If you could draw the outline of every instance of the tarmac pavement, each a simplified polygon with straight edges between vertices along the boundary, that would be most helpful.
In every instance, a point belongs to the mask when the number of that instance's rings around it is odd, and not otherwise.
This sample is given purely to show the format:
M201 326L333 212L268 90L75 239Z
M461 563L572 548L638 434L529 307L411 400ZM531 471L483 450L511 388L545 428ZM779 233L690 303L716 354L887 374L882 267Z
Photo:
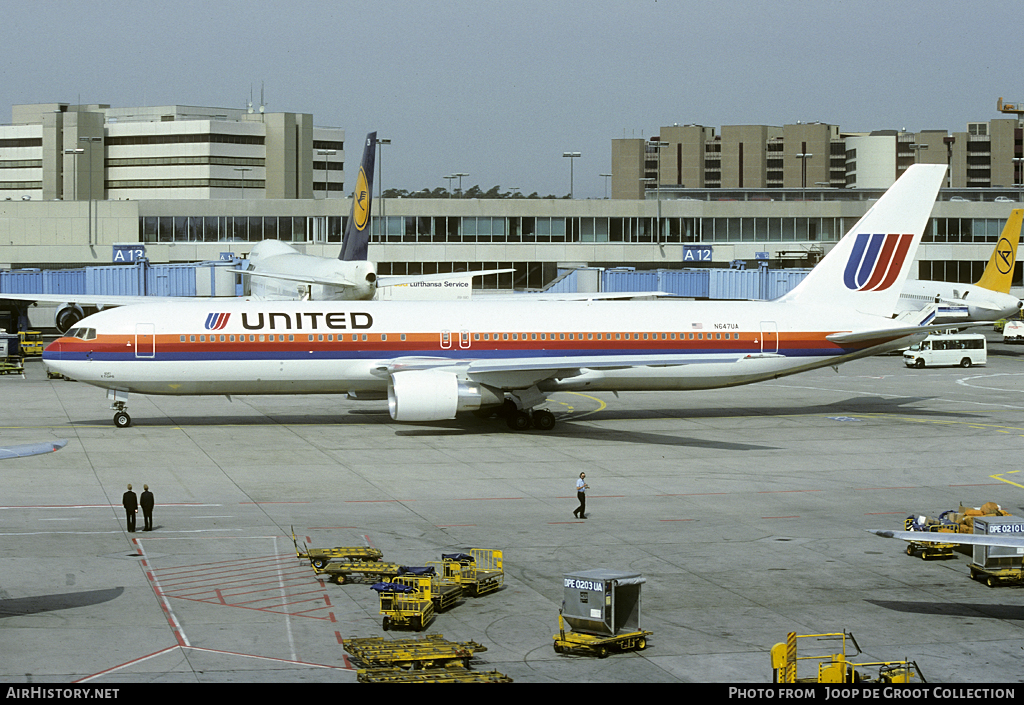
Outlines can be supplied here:
M0 681L18 683L356 682L356 667L341 646L346 638L410 634L382 630L377 594L365 584L332 585L295 557L290 527L310 546L369 545L383 550L385 561L416 566L471 547L503 550L504 589L441 612L425 632L483 644L472 669L500 671L517 682L665 682L770 683L769 649L787 635L852 631L863 652L854 661L915 660L931 683L1024 683L1024 587L989 588L969 578L968 556L930 562L906 555L905 544L865 533L870 528L902 529L904 518L993 501L1024 517L1024 347L1003 346L992 333L986 367L906 369L899 357L883 356L747 387L686 393L556 394L547 405L560 420L553 432L510 432L501 421L465 417L452 422L408 425L392 423L384 402L353 402L337 396L130 397L131 429L115 429L103 389L47 378L39 360L27 362L25 377L0 376L0 443L17 444L68 438L68 445L57 453L0 462ZM594 567L643 573L641 627L652 632L646 650L601 658L554 653L563 574ZM127 482L155 493L154 532L126 533L121 497ZM587 519L574 519L576 477L585 470L590 487Z

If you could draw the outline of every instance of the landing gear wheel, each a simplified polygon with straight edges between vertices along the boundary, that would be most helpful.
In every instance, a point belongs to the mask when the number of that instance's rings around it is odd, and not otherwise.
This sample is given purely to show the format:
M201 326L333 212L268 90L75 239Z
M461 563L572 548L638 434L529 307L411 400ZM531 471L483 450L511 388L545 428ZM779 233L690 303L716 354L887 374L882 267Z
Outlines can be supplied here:
M555 416L550 411L544 410L536 410L532 416L532 423L535 428L542 431L549 431L553 429L556 423Z
M526 411L518 410L507 417L507 425L511 430L522 431L529 429L531 424L531 419L529 414Z
M117 428L128 428L131 424L131 417L126 412L120 411L114 414L113 421Z

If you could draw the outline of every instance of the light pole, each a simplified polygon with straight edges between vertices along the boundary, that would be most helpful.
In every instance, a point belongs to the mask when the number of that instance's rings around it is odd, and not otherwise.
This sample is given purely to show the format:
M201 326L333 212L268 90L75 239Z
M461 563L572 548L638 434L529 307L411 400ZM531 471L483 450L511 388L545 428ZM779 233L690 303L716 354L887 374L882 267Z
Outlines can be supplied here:
M92 188L93 177L92 156L93 149L92 145L96 143L102 143L102 137L79 137L78 140L81 143L87 143L89 147L89 199L88 216L89 220L88 227L88 243L90 247L93 246L93 232L92 201L93 197Z
M85 149L80 148L74 149L64 149L64 155L73 155L73 200L77 200L77 182L78 178L77 165L77 155L84 153Z
M328 157L331 156L336 155L337 151L335 150L330 150L318 149L316 154L324 157L325 183L325 199L329 197L329 161Z
M574 173L573 168L575 159L581 156L581 152L564 152L562 156L570 159L570 200L574 199Z
M802 195L802 199L806 201L806 196L803 192L806 188L806 180L807 160L813 156L813 154L804 151L795 155L801 162L802 176L801 181ZM806 150L806 143L803 143L804 150Z
M387 240L388 231L386 217L385 199L382 184L382 171L383 173L382 158L383 152L380 147L391 144L391 139L379 138L375 141L378 146L378 164L377 168L378 180L378 187L379 209L382 224L381 241L383 242Z
M460 198L464 197L462 186L462 177L471 175L468 173L459 172L461 173L455 173L454 176L459 178L459 186Z
M452 196L452 180L458 177L454 175L448 175L441 178L448 180L448 186L449 198L453 197Z
M251 167L235 167L233 171L241 172L242 182L242 200L246 199L245 198L245 190L244 192L245 184L245 172L253 170Z

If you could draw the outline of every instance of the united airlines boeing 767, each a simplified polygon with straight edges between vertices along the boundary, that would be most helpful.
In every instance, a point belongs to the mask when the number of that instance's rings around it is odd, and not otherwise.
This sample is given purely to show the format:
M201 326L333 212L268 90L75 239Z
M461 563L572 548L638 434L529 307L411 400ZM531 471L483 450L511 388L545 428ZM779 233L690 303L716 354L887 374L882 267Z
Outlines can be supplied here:
M914 165L908 170L792 292L775 301L473 301L418 302L225 300L123 307L89 316L44 350L44 363L64 376L108 389L119 428L132 423L125 409L128 394L203 395L354 393L387 396L391 417L400 422L450 419L462 411L503 407L510 428L550 430L556 417L539 406L555 391L693 390L749 384L841 363L907 345L931 331L936 306L893 319L893 311L924 231L946 167L939 165Z

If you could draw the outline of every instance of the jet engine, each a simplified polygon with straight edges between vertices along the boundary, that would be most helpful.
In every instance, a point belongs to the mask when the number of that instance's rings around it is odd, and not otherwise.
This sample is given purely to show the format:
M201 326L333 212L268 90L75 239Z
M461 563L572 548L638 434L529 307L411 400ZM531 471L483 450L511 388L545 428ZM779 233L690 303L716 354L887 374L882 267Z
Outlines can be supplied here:
M81 306L71 303L67 303L59 307L55 314L55 326L61 334L65 333L69 330L86 315Z
M389 414L395 421L434 421L454 418L457 412L478 409L484 406L495 406L503 404L504 396L501 391L471 381L461 380L454 373L442 370L409 370L392 373L388 389Z

